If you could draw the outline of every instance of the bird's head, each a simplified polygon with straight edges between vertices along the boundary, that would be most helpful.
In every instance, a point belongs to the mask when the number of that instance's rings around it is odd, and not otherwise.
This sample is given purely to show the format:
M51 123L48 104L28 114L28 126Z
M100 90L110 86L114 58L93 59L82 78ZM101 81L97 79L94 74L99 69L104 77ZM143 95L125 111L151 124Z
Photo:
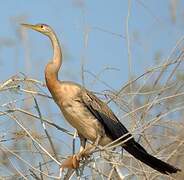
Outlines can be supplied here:
M51 35L49 34L53 32L53 31L50 26L49 26L45 24L38 24L34 25L30 24L20 24L23 26L27 28L32 29L41 33L48 36Z

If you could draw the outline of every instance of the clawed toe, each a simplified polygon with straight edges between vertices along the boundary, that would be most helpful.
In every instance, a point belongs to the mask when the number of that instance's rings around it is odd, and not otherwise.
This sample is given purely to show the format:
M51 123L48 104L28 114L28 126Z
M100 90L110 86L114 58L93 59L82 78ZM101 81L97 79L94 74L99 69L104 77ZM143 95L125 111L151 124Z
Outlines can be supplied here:
M75 169L79 168L80 160L85 160L89 158L90 156L90 151L86 150L85 150L81 152L72 156L70 156L65 160L63 162L61 166L62 169L66 168L71 169Z
M70 156L62 163L61 167L62 169L66 168L71 169L77 169L79 167L80 159L78 156L79 155L72 155L74 156Z

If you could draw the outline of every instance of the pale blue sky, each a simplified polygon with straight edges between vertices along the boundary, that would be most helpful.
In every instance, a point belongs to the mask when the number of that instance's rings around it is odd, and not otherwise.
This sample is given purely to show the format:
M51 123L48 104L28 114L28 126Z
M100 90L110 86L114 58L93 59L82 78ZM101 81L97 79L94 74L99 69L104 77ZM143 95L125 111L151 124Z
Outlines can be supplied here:
M17 38L17 34L15 30L19 27L19 21L15 21L19 17L25 16L26 20L20 22L31 23L45 23L51 25L56 32L62 45L64 53L64 64L63 73L59 74L61 79L72 79L79 82L81 81L80 69L81 59L84 55L85 61L85 69L97 74L105 67L110 67L119 69L118 71L114 70L107 71L102 74L101 78L117 90L128 78L127 42L126 37L126 21L128 6L127 1L123 0L110 1L104 0L97 1L91 0L86 1L80 0L39 0L26 1L20 0L2 0L0 8L0 20L1 24L0 35L0 39L8 38L16 43L11 47L3 47L0 43L0 71L2 72L1 81L6 79L20 71L38 79L44 80L44 67L52 54L51 48L49 40L42 35L32 31L27 31L28 41L27 45L30 49L27 53L31 56L28 63L30 69L26 69L26 64L25 49L22 41ZM162 51L163 57L167 57L171 49L183 34L184 23L183 22L183 7L184 3L180 2L177 11L178 19L174 25L171 21L170 1L162 1L154 0L148 1L132 0L129 24L129 28L132 58L132 69L135 74L140 74L153 64L155 52ZM90 29L88 39L88 47L84 49L84 35L85 29ZM94 89L101 90L107 88L97 84ZM100 29L122 35L122 37L106 32L99 30ZM87 76L87 82L92 82L90 76Z

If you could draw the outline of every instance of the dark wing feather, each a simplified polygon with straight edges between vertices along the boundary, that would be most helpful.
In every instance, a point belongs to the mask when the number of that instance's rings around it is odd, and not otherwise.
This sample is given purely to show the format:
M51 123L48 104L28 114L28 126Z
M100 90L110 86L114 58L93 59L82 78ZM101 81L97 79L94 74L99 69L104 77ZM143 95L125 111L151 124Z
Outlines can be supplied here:
M86 90L84 91L82 91L82 99L83 103L87 108L100 122L104 128L105 129L105 133L113 140L115 140L126 134L128 134L121 140L124 140L132 136L128 132L128 131L118 119L107 105L90 92Z
M128 135L124 137L123 139L122 137L122 141L127 139L128 138L132 136L128 132L128 131L118 119L107 105L96 97L96 96L89 92L89 91L86 90L81 92L83 93L81 94L83 103L86 107L100 122L104 128L107 135L113 140L115 140L126 134ZM125 141L125 146L123 146L123 148L136 158L156 170L164 174L168 174L175 173L178 171L182 171L181 170L151 155L139 144L135 141L133 137L131 139L126 142Z

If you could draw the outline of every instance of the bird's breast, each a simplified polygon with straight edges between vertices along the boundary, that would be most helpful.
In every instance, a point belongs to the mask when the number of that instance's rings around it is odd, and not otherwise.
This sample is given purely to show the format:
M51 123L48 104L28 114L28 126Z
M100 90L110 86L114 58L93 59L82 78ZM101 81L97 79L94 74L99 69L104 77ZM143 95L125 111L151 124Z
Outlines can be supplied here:
M81 135L87 139L91 140L93 142L95 141L99 133L101 136L102 137L99 143L99 144L103 146L111 142L112 140L108 137L106 136L105 131L101 124L100 123L89 111L84 105L79 102L76 102L71 100L72 103L67 104L69 105L63 106L64 108L60 110L62 111L65 118L73 127L77 129L77 130Z
M79 133L84 137L92 141L95 141L99 133L104 132L104 130L101 124L98 119L95 118L83 103L81 95L81 91L84 90L79 86L75 84L67 83L63 83L56 87L55 87L51 93L55 101L58 105L62 112L65 118L73 127L77 129L78 133ZM111 141L104 133L104 137L101 140L101 145L105 145Z
M74 84L68 83L61 83L59 87L54 89L54 92L52 92L53 97L55 101L58 105L62 112L65 118L73 127L77 129L78 132L86 138L91 140L92 141L96 140L97 134L96 129L99 124L98 120L92 115L80 100L80 95L82 90L80 86Z
M83 105L78 102L72 101L71 99L71 102L66 105L62 106L61 110L65 118L73 127L77 129L78 132L86 138L92 140L90 141L94 141L96 139L97 135L97 131L96 131L99 124L97 119L94 118Z

